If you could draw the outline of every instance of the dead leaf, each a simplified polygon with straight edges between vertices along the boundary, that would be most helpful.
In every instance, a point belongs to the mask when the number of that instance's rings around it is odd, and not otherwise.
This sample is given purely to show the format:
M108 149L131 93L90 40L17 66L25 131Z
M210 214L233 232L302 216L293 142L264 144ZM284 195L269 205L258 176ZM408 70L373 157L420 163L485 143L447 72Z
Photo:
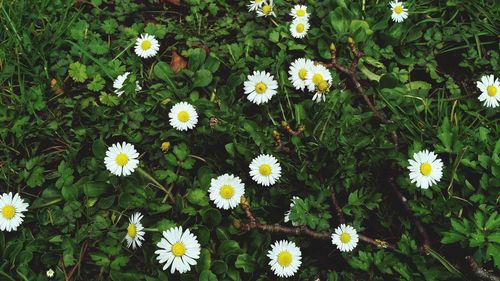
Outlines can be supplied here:
M170 65L172 70L176 73L177 73L186 68L187 66L187 61L175 51L172 51L172 56Z

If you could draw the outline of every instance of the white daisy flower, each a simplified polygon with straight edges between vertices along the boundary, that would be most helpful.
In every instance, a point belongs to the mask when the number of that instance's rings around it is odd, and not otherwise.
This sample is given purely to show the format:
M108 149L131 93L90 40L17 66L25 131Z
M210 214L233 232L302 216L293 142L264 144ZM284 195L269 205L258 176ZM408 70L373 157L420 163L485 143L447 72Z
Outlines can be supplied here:
M265 1L263 0L251 0L250 2L247 6L249 10L249 12L256 11L262 6Z
M159 50L160 45L158 41L154 36L147 34L142 34L141 36L137 38L135 48L135 52L139 57L146 58L152 57L156 55Z
M498 92L500 85L499 80L492 75L486 75L481 77L481 81L477 81L477 87L481 90L481 95L477 98L483 102L484 106L488 107L492 107L494 108L498 106L500 101L500 95Z
M159 249L154 252L158 255L157 259L161 265L165 263L162 270L166 270L170 265L172 274L177 270L181 274L189 271L191 267L197 264L197 260L200 256L200 245L195 235L187 229L184 233L182 227L173 227L166 231L163 231L163 237L157 245Z
M348 225L342 224L337 228L336 228L334 232L331 237L333 245L336 245L339 250L343 252L347 252L351 251L356 247L359 240L359 237L356 230L352 227Z
M423 189L427 189L434 184L440 181L442 175L443 163L441 159L437 159L437 155L433 152L429 152L428 150L424 150L416 153L413 155L413 159L409 160L410 165L408 168L410 171L410 178L412 183L416 182L416 186Z
M195 127L198 121L198 115L194 107L190 104L186 102L179 102L172 107L169 113L170 123L171 126L180 131L186 131Z
M267 103L277 92L278 84L274 78L271 74L264 71L254 71L252 75L248 75L247 79L244 83L244 90L248 100L256 104Z
M267 256L271 259L269 263L275 275L282 277L290 277L294 275L298 270L301 264L301 251L299 247L298 248L294 242L283 240L274 243L269 251Z
M257 10L257 16L260 17L265 16L263 17L272 16L276 17L276 15L274 11L274 7L273 0L270 0L270 2L265 1L261 7Z
M309 15L309 14L307 11L307 7L304 5L295 5L292 9L290 13L291 16L296 19L299 18L308 19Z
M306 36L310 26L308 21L307 18L297 18L292 21L292 22L290 26L290 30L291 34L294 38L303 38Z
M308 72L314 65L313 61L306 58L299 58L294 61L291 65L289 69L289 78L296 90L304 90L307 84L306 81L307 83L306 77Z
M121 143L123 144L118 143L114 144L107 150L105 159L104 161L107 169L112 173L118 176L126 176L131 174L135 170L138 165L139 161L137 158L139 157L139 153L135 149L133 145L125 142Z
M130 73L131 72L126 72L123 74L118 76L113 83L113 88L115 88L114 92L119 96L120 96L124 93L122 90L123 85L127 78ZM142 89L142 87L140 86L138 81L136 81L136 91L141 91Z
M0 210L1 214L0 217L0 230L9 232L13 231L17 231L17 228L22 224L24 215L23 212L27 211L29 204L24 202L24 200L16 192L14 195L10 192L8 193L3 193L0 197Z
M141 213L137 212L130 217L129 222L127 229L127 233L125 237L127 241L127 247L131 248L131 245L133 249L136 249L136 247L141 247L145 232L143 231L144 229L140 221L142 220L143 216Z
M244 184L242 183L240 178L229 174L224 174L211 180L211 184L209 190L209 194L210 200L214 201L217 207L226 210L235 208L240 203L240 199L244 194Z
M290 210L286 212L284 218L284 222L286 223L290 221L291 221L289 216L290 216L291 211L292 207L294 207L296 200L300 199L299 197L295 196L293 196L291 200L290 206ZM293 221L292 220L292 225L294 226L298 226L299 224Z
M326 95L329 91L332 84L333 79L331 74L329 70L324 66L320 64L316 64L311 67L306 76L306 85L310 92L315 92L315 95L313 97L313 101L320 102L326 100Z
M250 174L253 180L260 184L264 186L268 186L272 185L280 178L281 174L281 167L279 163L275 157L271 155L262 154L255 158L254 158L249 166L250 170Z
M404 8L403 3L398 1L399 0L397 0L390 2L390 4L392 13L391 17L393 21L398 22L403 22L408 16L408 9Z
M55 273L53 269L49 269L48 271L47 269L46 275L48 278L52 278L53 277Z

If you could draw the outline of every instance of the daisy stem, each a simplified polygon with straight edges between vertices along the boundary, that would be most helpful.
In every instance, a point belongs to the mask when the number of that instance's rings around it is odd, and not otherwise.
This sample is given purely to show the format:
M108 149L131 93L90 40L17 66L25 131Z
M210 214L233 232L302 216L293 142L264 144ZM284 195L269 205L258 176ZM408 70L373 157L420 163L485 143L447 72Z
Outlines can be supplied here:
M144 228L143 230L146 232L159 232L161 231L157 228Z
M154 185L166 193L170 199L172 203L175 203L175 200L171 192L164 186L160 183L152 176L147 172L141 168L139 167L137 168L139 173L153 183L153 185Z
M280 25L272 18L269 19L278 27Z
M45 207L56 204L64 200L62 199L64 198L59 198L55 199L51 201L35 206L31 207L34 209L42 208Z

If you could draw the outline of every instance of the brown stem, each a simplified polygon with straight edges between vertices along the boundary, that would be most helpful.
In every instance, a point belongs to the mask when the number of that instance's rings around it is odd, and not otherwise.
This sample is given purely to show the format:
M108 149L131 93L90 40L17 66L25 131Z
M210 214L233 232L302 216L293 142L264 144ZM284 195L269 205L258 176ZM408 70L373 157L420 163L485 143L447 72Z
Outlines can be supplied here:
M281 135L277 130L273 130L272 135L275 140L275 144L276 148L278 151L282 151L286 153L290 153L290 148L283 144L281 139Z
M299 125L297 129L298 130L293 130L287 121L282 121L281 124L284 130L285 130L290 134L296 136L297 136L304 132L305 128L303 125Z
M465 257L467 263L474 275L483 280L490 281L500 281L500 278L489 272L483 268L475 261L473 257L469 256Z
M355 71L358 64L359 60L364 54L357 49L355 44L353 40L349 36L348 42L351 50L354 55L354 58L351 64L350 69L337 63L336 48L333 42L330 46L331 55L332 57L330 66L334 67L334 68L348 76L358 94L360 94L367 105L375 116L381 123L386 124L392 124L393 122L387 119L378 111L369 98L366 94L356 75ZM395 147L396 151L399 149L398 142L398 138L397 133L394 131L390 133L391 135L391 141Z
M267 232L274 233L279 233L297 236L306 236L314 239L323 240L331 240L331 234L326 232L318 232L310 229L305 226L291 227L282 226L278 224L268 225L270 224L261 224L257 223L255 218L252 213L248 202L243 196L241 199L241 205L246 215L249 222L246 224L242 224L241 227L244 231L249 231L252 229L256 229ZM395 251L395 247L384 241L376 239L371 238L361 234L358 234L360 240L369 244L374 245L379 248L389 249L390 250Z
M65 281L69 281L80 265L86 253L88 248L89 242L90 241L86 240L85 241L82 248L78 262L74 265L72 269L66 278Z
M393 190L393 191L401 203L404 209L407 214L411 219L417 230L422 238L422 250L425 252L429 249L431 248L431 244L428 233L422 224L418 219L413 213L408 203L407 204L407 200L400 191L396 184L395 185L393 177L389 177L389 184Z
M345 220L343 216L341 208L336 198L336 196L334 192L333 191L330 197L331 200L336 212L335 213L337 216L340 223L343 224L345 223Z

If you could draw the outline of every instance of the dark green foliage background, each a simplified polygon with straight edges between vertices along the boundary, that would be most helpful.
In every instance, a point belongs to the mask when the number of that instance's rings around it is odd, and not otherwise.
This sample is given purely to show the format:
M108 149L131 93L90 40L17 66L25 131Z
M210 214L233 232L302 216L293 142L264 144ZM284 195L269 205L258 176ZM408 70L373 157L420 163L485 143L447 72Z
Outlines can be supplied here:
M407 1L410 17L402 24L391 22L388 1L303 0L312 14L310 31L305 41L291 38L287 26L289 9L298 1L275 1L278 25L246 11L246 1L184 0L179 8L164 1L100 0L82 1L0 0L0 122L0 192L18 192L31 204L23 225L17 232L0 232L0 280L46 280L45 270L56 269L56 280L64 280L61 266L68 272L79 262L84 243L90 245L72 280L275 280L265 255L271 243L286 236L253 231L243 234L233 223L246 219L240 207L231 212L218 210L208 200L207 192L211 178L228 172L242 177L253 212L261 222L281 223L293 194L305 199L292 210L292 217L317 231L331 231L338 225L328 198L335 191L347 220L363 234L393 243L400 253L394 253L362 243L351 253L340 254L329 241L316 241L302 237L289 237L302 248L303 262L295 280L472 280L470 273L462 270L465 256L470 254L485 268L498 272L500 265L500 221L498 205L500 151L498 109L483 108L475 82L483 75L498 74L498 2L491 0ZM340 63L349 64L351 55L345 43L351 35L365 55L359 66L359 76L368 95L393 124L381 126L344 77L334 72L334 88L325 103L314 104L309 94L295 91L288 80L288 67L293 60L303 56L328 63L330 56L328 44L336 43ZM161 232L176 224L189 228L197 235L203 249L198 265L184 276L163 273L153 254ZM111 176L102 163L107 146L119 141L131 142L141 154L141 166L165 186L173 186L177 204L169 204L163 193L137 172L127 177ZM436 151L445 164L443 180L428 190L420 190L408 181L407 159L422 148ZM393 161L399 164L398 183L415 214L429 230L436 253L427 256L418 251L421 239L387 184L388 168ZM257 106L247 101L241 85L253 70L269 70L280 84L279 93L267 105ZM261 152L276 155L284 169L280 183L270 188L257 186L248 175L248 163ZM201 118L195 131L177 132L168 124L168 111L174 103L185 100L196 106ZM143 223L148 229L145 246L133 252L122 241L126 231L127 216L136 210L146 215ZM161 40L160 52L154 59L142 60L132 52L136 36L148 32ZM112 92L112 80L127 70L133 73L127 82L126 93L118 99ZM188 68L175 75L168 66L172 49L188 59ZM278 125L284 119L294 127L304 124L306 131L300 136L290 136ZM271 131L278 130L292 153L277 152ZM396 152L386 136L396 129L400 140L400 152ZM165 154L160 148L162 141L170 141L173 147ZM135 79L141 82L143 91L134 94ZM215 127L208 124L211 117L218 118ZM59 95L54 90L59 86L65 91ZM53 77L59 85L51 87Z

